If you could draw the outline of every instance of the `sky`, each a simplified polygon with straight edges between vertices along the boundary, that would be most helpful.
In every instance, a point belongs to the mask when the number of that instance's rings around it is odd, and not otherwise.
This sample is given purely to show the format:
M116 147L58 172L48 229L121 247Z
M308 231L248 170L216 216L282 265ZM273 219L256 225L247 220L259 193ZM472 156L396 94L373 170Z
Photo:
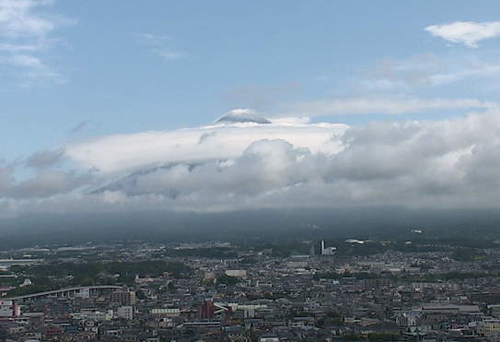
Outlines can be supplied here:
M496 171L500 163L496 152L500 144L500 57L500 8L496 1L309 1L287 0L224 1L0 0L0 217L17 217L28 213L79 212L163 209L183 211L218 212L257 208L332 207L367 205L394 205L449 208L498 206L500 180Z

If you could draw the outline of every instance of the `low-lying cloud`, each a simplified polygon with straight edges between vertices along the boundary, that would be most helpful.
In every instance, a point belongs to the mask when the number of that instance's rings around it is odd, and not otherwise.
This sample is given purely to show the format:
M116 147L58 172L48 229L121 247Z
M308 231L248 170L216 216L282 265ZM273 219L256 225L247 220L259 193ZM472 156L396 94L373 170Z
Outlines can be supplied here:
M220 159L230 159L239 157L244 150L253 142L264 139L282 139L291 143L296 147L309 148L312 152L323 151L338 152L339 148L338 141L334 137L342 134L349 126L341 124L313 124L301 122L295 119L277 121L273 124L260 124L243 122L217 124L195 128L170 131L148 132L133 134L112 135L72 145L66 147L66 155L83 166L96 169L104 173L113 173L134 170L145 167L158 166L168 163L186 163Z
M171 131L109 136L65 147L65 158L71 159L81 172L43 172L32 179L15 183L12 167L0 169L0 206L4 212L57 212L169 210L211 212L246 209L307 207L320 208L377 205L401 205L409 207L458 208L495 208L500 199L498 170L500 166L500 112L494 109L484 113L437 121L380 122L356 127L319 123L309 123L284 120L267 124L248 123L218 124L196 128ZM83 172L93 168L92 176Z
M17 181L14 176L12 168L7 167L0 170L0 199L25 199L32 200L54 196L68 193L77 188L88 183L91 177L87 174L82 174L72 171L45 171L25 180Z
M40 151L35 153L28 158L26 162L26 166L34 168L39 169L47 168L56 165L61 159L63 157L64 151L60 150L51 151L50 149L46 151Z

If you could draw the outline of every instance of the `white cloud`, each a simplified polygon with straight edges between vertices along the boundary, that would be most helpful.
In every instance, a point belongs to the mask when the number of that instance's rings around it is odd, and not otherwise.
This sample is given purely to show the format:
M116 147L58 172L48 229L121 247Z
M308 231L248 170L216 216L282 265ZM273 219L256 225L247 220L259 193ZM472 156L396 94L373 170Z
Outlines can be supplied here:
M442 56L429 53L414 55L403 59L383 58L372 67L366 69L362 74L351 81L355 92L372 94L377 93L407 93L427 87L440 87L459 82L474 82L485 88L491 88L493 82L500 77L500 65L496 59L481 57L476 54L453 54L453 56Z
M375 65L364 72L361 78L355 78L355 85L369 91L395 91L408 90L414 88L433 85L432 75L443 73L448 68L449 63L436 55L429 53L415 55L402 59L384 58L376 62Z
M425 30L429 32L433 35L454 43L461 43L469 47L475 48L479 45L477 43L483 40L493 38L500 35L500 21L492 22L482 22L459 21L448 24L426 26Z
M0 43L0 51L15 52L36 51L40 49L40 46L35 44L20 44L4 43Z
M282 120L272 124L260 124L249 122L243 122L231 124L219 123L203 127L170 131L149 132L134 134L113 135L67 146L66 155L83 166L97 169L103 172L119 172L147 166L176 162L191 162L218 159L234 158L241 154L252 142L263 139L283 139L292 143L298 147L307 147L314 151L337 151L338 147L331 140L334 135L341 134L348 126L340 124L313 124L301 123L296 120Z
M39 69L45 67L44 65L39 58L31 56L25 55L13 55L9 60L9 61L12 65L30 68L37 69Z
M320 150L297 146L284 139L256 140L235 157L225 160L209 160L193 163L187 161L136 173L115 183L105 191L118 194L122 206L140 205L141 200L157 208L163 205L180 210L232 210L245 208L311 206L315 207L355 205L401 205L421 207L481 207L495 205L500 198L497 190L500 183L496 170L500 167L500 158L496 152L500 144L500 112L493 111L487 114L476 114L449 120L423 122L381 123L347 129L344 133L334 138L342 147L334 153L326 154Z
M50 66L44 63L40 58L29 55L21 54L13 54L4 58L0 58L0 63L8 64L16 68L19 81L21 86L30 86L40 82L49 81L58 84L66 83L66 79L63 75L56 71Z
M55 29L56 25L51 19L38 15L34 14L35 7L46 6L52 2L47 1L25 0L0 0L0 35L9 38L23 38L36 36L37 37L45 37L47 34Z
M35 54L49 49L56 40L53 36L53 32L58 28L65 25L74 25L77 21L52 14L47 14L42 11L53 5L53 1L33 0L0 0L0 63L12 66L11 75L23 85L32 85L36 83L49 81L57 83L63 83L65 79L62 75Z
M492 78L498 78L500 75L500 64L489 64L485 62L480 62L475 65L471 65L464 67L459 70L453 72L443 73L438 73L431 76L432 83L436 85L440 85L447 84L459 81L466 80L473 78L477 78L485 80L491 81Z
M167 61L172 61L182 59L188 57L189 53L185 51L181 50L174 49L169 45L172 45L172 38L168 36L164 35L159 35L148 33L139 33L134 35L138 43L148 47L151 51L162 58Z
M291 115L312 117L317 116L339 115L362 114L384 114L391 115L421 112L430 110L463 109L485 109L498 107L497 103L472 99L423 99L411 97L393 96L372 96L370 97L365 97L345 98L328 100L303 102L295 104L287 111L283 115Z
M170 131L110 136L67 146L65 156L81 166L81 172L50 171L37 174L31 179L16 181L12 167L3 167L0 172L0 208L14 208L15 212L140 211L154 209L209 211L221 211L262 208L329 207L368 205L399 205L411 207L496 207L500 202L498 170L500 166L500 110L490 110L483 114L472 114L447 120L427 121L382 122L356 127L282 119L268 124L241 122L221 123L203 127ZM50 164L57 156L41 154L37 158L44 166L47 158ZM99 168L90 176L84 171L91 168Z
M189 56L188 52L178 50L174 50L163 48L165 49L159 49L154 51L158 54L158 55L166 60L176 60L184 58Z
M162 47L170 41L173 39L169 36L165 35L159 35L147 33L139 33L135 34L135 36L140 43L150 46Z

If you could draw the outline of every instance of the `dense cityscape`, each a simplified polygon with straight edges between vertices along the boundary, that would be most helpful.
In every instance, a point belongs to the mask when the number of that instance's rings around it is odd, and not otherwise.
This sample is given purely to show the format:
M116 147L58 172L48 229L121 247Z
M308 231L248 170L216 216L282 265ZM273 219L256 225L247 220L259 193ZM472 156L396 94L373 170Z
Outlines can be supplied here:
M500 246L494 240L488 247L467 247L441 242L431 243L421 238L422 230L411 230L414 240L396 242L353 239L341 241L299 241L293 244L241 245L225 242L159 244L142 242L49 246L2 251L0 263L0 341L167 341L171 342L196 341L291 341L500 341Z

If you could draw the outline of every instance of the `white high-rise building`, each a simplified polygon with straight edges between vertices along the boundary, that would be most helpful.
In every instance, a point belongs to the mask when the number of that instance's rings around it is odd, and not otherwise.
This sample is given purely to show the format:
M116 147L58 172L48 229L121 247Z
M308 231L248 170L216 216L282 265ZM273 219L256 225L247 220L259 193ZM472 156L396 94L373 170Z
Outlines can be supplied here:
M325 243L323 239L321 242L321 255L325 256L326 255L333 255L337 248L335 247L325 247Z

